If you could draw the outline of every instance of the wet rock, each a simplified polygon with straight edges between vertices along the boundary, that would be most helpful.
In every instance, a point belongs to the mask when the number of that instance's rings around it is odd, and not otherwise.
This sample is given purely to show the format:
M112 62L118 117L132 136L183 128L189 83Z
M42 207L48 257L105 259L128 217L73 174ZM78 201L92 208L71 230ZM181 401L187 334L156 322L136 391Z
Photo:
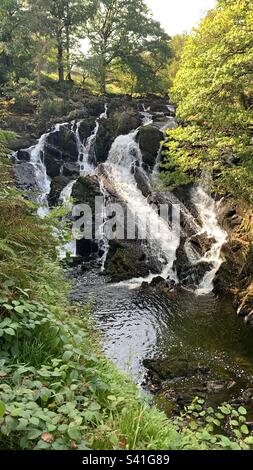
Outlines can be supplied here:
M44 151L44 162L47 170L47 174L52 178L60 175L62 166L64 162L73 162L77 161L78 157L78 152L77 148L75 135L68 127L62 126L59 131L56 131L48 135Z
M150 125L146 126L141 126L138 137L139 143L143 158L143 162L147 164L151 167L155 165L159 149L160 149L161 142L164 138L163 134L160 130L153 126Z
M197 234L191 237L189 241L190 241L193 246L193 248L201 255L199 256L204 256L204 254L210 250L212 246L216 241L214 238L207 236L209 235L205 232L206 233Z
M110 275L111 279L116 282L122 281L137 277L144 277L148 276L151 267L147 264L143 258L143 253L142 248L140 243L128 241L124 241L110 240L110 248L105 265L106 273Z
M23 162L21 163L17 163L14 167L14 172L17 186L22 189L24 190L31 191L38 191L36 173L35 168L31 163L27 162Z
M94 214L95 208L95 199L97 196L101 196L99 182L97 176L80 176L76 182L73 187L72 193L72 197L73 197L76 204L81 204L81 203L89 205Z
M243 273L243 277L247 276L246 266L249 261L250 257L250 249L249 244L242 239L234 239L224 244L221 251L221 255L223 259L223 262L215 277L214 282L215 292L220 293L231 292L232 287L239 287L241 278Z
M143 168L135 167L134 173L135 179L137 183L138 189L141 190L142 194L146 197L148 197L150 194L151 196L151 188L150 181L147 176L145 172L141 169Z
M246 316L245 320L247 324L249 324L250 327L253 328L253 310Z
M182 378L191 377L195 375L199 375L206 376L211 371L207 366L203 366L197 365L190 363L187 359L181 358L168 358L166 359L145 359L143 362L144 367L148 370L148 376L149 380L153 383L159 383L165 381L171 380L177 378Z
M80 165L77 163L69 162L63 164L62 171L63 176L67 177L76 178L80 175Z
M210 380L212 381L208 381L206 385L207 387L207 393L219 393L228 387L228 382L224 380Z
M95 124L96 118L94 117L89 117L88 119L82 120L79 126L79 133L81 140L82 141L86 140L92 133L95 127L96 122Z
M51 182L51 189L49 194L48 199L50 205L53 206L57 205L61 192L64 188L65 187L66 187L70 180L71 179L65 176L58 176L54 178L53 178Z
M16 156L16 158L20 161L24 161L29 162L30 160L30 153L26 150L18 150Z
M213 267L212 264L207 261L201 261L194 265L190 266L182 267L180 273L178 273L180 279L183 285L186 286L194 288L200 284L207 272L211 271Z
M115 138L115 133L116 133L114 120L111 118L107 119L102 119L100 120L100 124L97 135L95 146L95 151L97 162L105 162L107 158L112 144Z
M132 110L128 111L126 111L120 114L115 116L118 122L117 130L116 132L118 136L120 135L124 135L129 134L130 131L138 128L141 124L141 119L139 113L135 112Z

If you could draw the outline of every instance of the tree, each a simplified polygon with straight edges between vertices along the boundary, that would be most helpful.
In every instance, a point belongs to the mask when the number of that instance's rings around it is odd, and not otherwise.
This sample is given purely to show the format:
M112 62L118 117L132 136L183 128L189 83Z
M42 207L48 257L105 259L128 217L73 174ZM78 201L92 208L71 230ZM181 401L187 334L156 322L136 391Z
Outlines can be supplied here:
M172 166L189 178L190 165L196 166L195 176L202 168L207 168L211 171L215 170L215 182L219 189L225 192L229 190L238 193L242 196L252 200L253 176L252 147L253 97L253 83L252 79L253 67L253 3L247 0L220 1L216 9L210 11L200 25L186 41L180 68L175 80L173 91L174 98L178 104L178 117L189 125L187 129L181 128L172 132L169 137L168 147L167 170L172 170Z
M98 0L94 2L95 15L87 21L87 32L91 47L90 51L94 63L94 57L97 64L97 76L99 79L100 89L101 93L105 94L109 67L119 61L133 71L138 72L140 65L145 63L145 54L152 54L152 49L157 51L158 47L158 43L160 40L160 48L166 44L166 50L169 54L169 49L168 42L169 38L162 29L159 23L155 22L152 17L148 8L142 0Z

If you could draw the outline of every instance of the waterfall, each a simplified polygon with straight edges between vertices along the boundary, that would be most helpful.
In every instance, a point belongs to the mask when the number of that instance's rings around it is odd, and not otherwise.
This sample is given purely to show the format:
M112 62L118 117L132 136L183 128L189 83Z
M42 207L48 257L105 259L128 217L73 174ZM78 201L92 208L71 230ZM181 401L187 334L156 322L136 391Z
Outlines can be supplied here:
M143 111L141 113L143 117L142 124L146 126L149 125L151 125L153 122L153 117L151 113L148 111L150 111L150 107L146 108L144 104L142 104Z
M101 217L102 219L102 223L99 228L99 242L98 244L99 248L99 252L101 267L101 272L104 272L105 268L105 264L109 250L110 246L108 238L107 239L105 228L107 220L106 206L109 195L104 186L102 180L100 183L100 190L103 197L102 213Z
M221 252L222 247L227 239L227 234L219 225L216 214L216 202L207 194L203 188L200 186L193 191L192 200L196 207L202 223L202 229L198 234L206 233L210 238L214 238L215 242L211 246L210 250L206 252L204 256L200 258L198 262L206 262L211 263L212 269L206 273L202 281L196 290L196 295L203 295L212 292L214 278L222 263Z
M176 277L173 267L174 262L176 258L176 252L179 245L179 238L178 233L170 228L167 221L160 217L154 207L151 206L138 187L134 176L133 171L135 165L142 166L142 155L138 144L136 140L137 131L133 131L126 135L122 135L116 138L111 148L108 159L105 165L108 171L109 177L112 181L118 195L126 202L131 213L135 215L139 233L143 233L148 234L148 241L150 248L153 253L158 253L158 257L163 267L161 277L175 279ZM141 283L144 279L135 279L130 281L131 284ZM150 275L146 280L151 280L157 275Z
M36 179L36 183L38 190L38 195L36 199L39 205L38 212L39 217L45 217L49 211L47 199L49 193L51 188L51 181L47 173L46 167L44 161L45 146L49 135L58 131L59 131L60 127L65 125L69 123L63 123L61 124L56 124L52 131L46 133L41 136L36 145L29 147L31 148L24 149L30 156L30 164L34 167ZM17 152L14 155L16 158Z

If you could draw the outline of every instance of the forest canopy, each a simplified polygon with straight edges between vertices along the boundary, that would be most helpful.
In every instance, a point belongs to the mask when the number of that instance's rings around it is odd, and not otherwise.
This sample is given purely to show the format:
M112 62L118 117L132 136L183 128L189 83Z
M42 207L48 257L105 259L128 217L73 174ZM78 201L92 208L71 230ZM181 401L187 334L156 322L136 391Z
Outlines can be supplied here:
M125 92L132 93L148 91L166 93L168 86L158 78L166 67L171 56L170 38L153 18L151 13L143 0L2 0L0 7L0 85L23 79L35 80L39 88L43 74L57 76L59 82L75 80L86 83L101 93L105 93L108 85L121 86Z

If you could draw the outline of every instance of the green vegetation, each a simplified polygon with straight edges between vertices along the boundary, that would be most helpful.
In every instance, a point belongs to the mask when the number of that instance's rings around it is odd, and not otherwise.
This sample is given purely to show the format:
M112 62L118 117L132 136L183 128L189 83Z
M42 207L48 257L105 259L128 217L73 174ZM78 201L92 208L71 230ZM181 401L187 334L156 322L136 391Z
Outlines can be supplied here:
M252 126L253 122L252 105L253 90L252 77L253 43L252 23L253 19L253 6L250 0L236 0L227 2L219 1L216 9L210 11L200 25L186 41L180 67L175 79L172 93L175 101L178 105L178 117L181 121L180 127L169 133L165 148L166 159L163 167L165 171L162 177L165 183L171 187L202 177L203 172L214 175L214 186L222 195L230 191L235 195L252 202L253 175L252 158Z
M155 21L143 0L39 0L2 0L0 7L0 86L14 82L18 83L20 79L33 80L36 85L36 90L40 91L43 75L58 76L59 83L63 84L64 80L71 82L76 77L85 87L104 94L108 85L119 86L124 92L126 81L129 94L149 91L167 93L167 86L160 84L159 77L167 65L170 58L169 36L164 32L159 23Z

